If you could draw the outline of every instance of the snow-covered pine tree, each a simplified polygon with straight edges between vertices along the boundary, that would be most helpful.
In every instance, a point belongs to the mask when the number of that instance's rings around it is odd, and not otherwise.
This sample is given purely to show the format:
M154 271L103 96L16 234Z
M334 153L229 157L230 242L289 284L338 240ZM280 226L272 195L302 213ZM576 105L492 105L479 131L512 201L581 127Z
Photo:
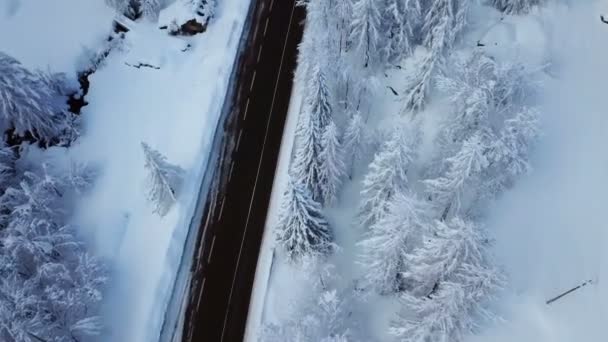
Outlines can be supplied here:
M336 55L341 56L348 50L349 42L350 24L352 20L353 10L353 0L337 0L329 3L331 4L330 12L330 26L329 30L333 31L335 27L334 37L338 38L334 42L336 51L337 51Z
M5 227L16 230L26 230L38 225L47 224L60 221L63 214L63 210L58 199L63 196L63 192L61 180L49 174L45 165L41 176L34 172L26 171L23 176L23 180L15 187L9 187L0 198L0 207L5 214L1 216Z
M73 190L59 178L50 174L47 167L43 166L41 175L35 172L27 171L19 187L10 187L0 199L0 208L4 214L4 229L0 230L0 272L2 278L0 288L0 335L8 341L68 341L90 338L100 332L101 324L98 315L102 288L107 280L106 272L101 262L88 255L80 241L76 238L73 227L63 225L66 219L64 215L64 195Z
M135 20L141 17L143 13L142 12L142 0L105 0L108 5L113 8L119 13L124 15L130 19Z
M6 146L3 141L0 145L0 193L4 192L5 189L10 185L9 183L15 175L15 153L13 149Z
M177 193L180 189L184 175L184 170L178 166L169 163L161 153L153 149L147 144L142 141L141 145L143 149L145 158L145 167L148 171L148 200L154 204L154 212L164 217L175 202L177 198Z
M506 120L502 129L498 134L499 138L493 141L489 147L488 159L491 167L488 171L488 175L487 179L484 183L484 198L491 197L499 193L504 189L510 187L518 176L526 173L530 170L529 159L529 151L540 135L538 111L534 108L522 108L514 117Z
M406 289L406 285L402 280L401 274L407 270L409 266L405 258L420 241L422 236L427 233L430 212L427 203L420 200L411 192L398 193L391 198L385 215L375 222L366 233L364 239L358 244L362 251L361 263L365 269L364 278L366 286L370 286L377 292L381 294L389 294Z
M403 112L422 110L426 104L426 99L430 90L438 68L443 62L444 58L451 48L462 31L466 24L469 0L435 0L427 3L423 8L423 14L422 25L420 29L421 39L422 43L428 50L427 54L420 64L419 70L410 81L406 93L405 106Z
M400 299L402 309L389 330L392 335L396 337L397 341L402 342L445 341L456 342L460 341L465 333L473 327L473 322L468 311L470 306L476 305L468 301L465 290L457 283L446 282L441 284L432 298L419 298L407 293L402 294Z
M403 293L400 298L401 304L401 309L391 324L390 333L400 342L443 341L460 342L476 328L482 319L493 319L494 315L484 307L485 303L500 286L502 280L493 268L476 267L466 264L461 266L462 276L466 281L446 281L439 283L431 295L424 297L415 296L410 293Z
M481 174L489 165L487 154L489 149L488 143L481 134L475 134L464 142L459 152L445 161L448 166L446 173L439 178L423 180L432 201L442 211L441 218L446 219L450 212L458 212L461 207L464 191L475 194L479 190L476 182Z
M470 179L477 186L468 188L484 196L472 198L479 200L493 196L512 183L516 176L526 171L528 150L538 134L538 113L534 107L527 107L537 87L530 79L534 77L522 66L516 63L499 64L493 59L481 53L465 58L455 58L447 73L438 77L438 88L448 94L453 110L453 115L439 133L439 152L436 165L431 171L431 178L441 178L441 182L430 181L436 189L441 188L444 195L449 194L447 180L453 176L454 157L467 155L474 157L470 148L476 146L484 150L477 160L486 165L473 171L478 180Z
M290 341L313 342L338 342L359 341L352 336L362 336L358 334L353 334L352 330L357 330L356 318L351 316L347 306L350 295L343 291L336 290L333 284L337 280L334 273L322 282L313 281L310 285L310 295L305 300L297 303L295 312L288 318L282 317L282 321L277 324L271 324L264 326L259 337L258 342L281 342ZM317 272L316 268L312 273L314 278Z
M141 9L143 17L155 23L158 19L161 8L161 5L160 0L140 0L141 2Z
M296 136L295 155L291 170L295 179L302 180L304 185L309 189L315 201L321 201L322 197L322 187L319 181L320 163L320 153L323 148L322 144L323 134L332 117L332 109L330 99L330 93L325 75L319 64L312 64L309 69L310 73L306 77L307 88L302 110L299 115L298 124L296 130Z
M8 55L0 52L0 116L4 122L5 129L12 126L17 134L31 133L34 137L47 141L59 136L67 126L68 121L66 99L62 94L57 93L57 87L53 76L39 71L33 72L26 69L20 62Z
M349 119L343 137L343 141L345 165L347 166L347 174L352 178L355 164L360 161L365 151L365 147L368 143L366 133L366 128L365 123L361 115L358 111L355 111Z
M541 4L544 0L492 0L495 7L501 11L508 14L522 14L529 13L532 8Z
M365 227L369 227L379 220L386 212L389 204L393 196L397 193L404 192L407 188L407 171L414 156L411 139L406 139L405 135L406 133L402 128L398 127L392 133L389 139L385 141L382 147L375 156L363 181L363 187L361 191L361 199L358 216L361 226Z
M88 164L74 161L72 161L68 170L67 174L63 177L63 181L67 184L69 184L71 189L73 189L75 193L79 195L85 192L91 188L95 179L97 175L97 171Z
M403 274L404 279L414 286L412 294L422 297L431 296L439 283L447 280L454 281L462 281L460 274L462 265L481 268L487 267L489 263L486 256L489 243L487 237L483 234L483 230L472 222L463 220L457 217L447 222L437 220L433 222L433 226L423 241L422 245L408 253L407 260L408 268Z
M343 161L343 153L339 138L338 130L334 122L330 121L323 134L321 143L322 149L319 156L320 162L319 183L321 187L321 195L324 205L332 205L337 200L337 196L346 175L345 165Z
M380 49L382 45L383 38L382 31L382 15L379 6L379 1L373 0L354 0L353 7L353 13L352 17L350 38L355 52L362 64L362 66L367 68L371 64L372 67L384 67L383 63L381 59Z
M291 260L296 261L300 260L304 257L312 255L322 255L328 253L332 248L332 243L333 237L329 225L322 212L321 205L312 198L307 187L291 176L283 197L277 227L277 241Z
M422 8L419 0L385 0L386 1L382 15L384 23L386 42L383 47L383 54L385 59L392 63L397 63L412 53L416 41L415 32L419 24Z

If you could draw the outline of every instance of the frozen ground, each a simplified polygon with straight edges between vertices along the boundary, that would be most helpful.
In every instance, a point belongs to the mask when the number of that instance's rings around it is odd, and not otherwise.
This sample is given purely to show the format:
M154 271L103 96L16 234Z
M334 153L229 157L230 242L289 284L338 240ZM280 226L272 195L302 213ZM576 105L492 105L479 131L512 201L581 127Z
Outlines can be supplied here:
M542 81L540 97L544 134L532 158L534 172L520 180L516 187L492 204L485 219L488 229L497 241L495 251L499 263L504 266L510 282L493 307L505 320L483 329L479 336L468 338L472 342L490 341L553 342L581 340L593 342L605 341L604 323L608 320L608 288L601 276L608 268L608 252L604 252L608 239L607 227L603 223L604 204L603 197L607 190L608 156L603 152L608 129L604 84L608 78L608 26L600 22L599 15L608 12L608 2L603 0L555 1L544 9L524 17L502 16L491 8L474 8L468 32L459 47L464 51L474 49L478 41L484 43L486 52L501 60L520 61L539 72L538 78ZM301 301L306 301L306 291L310 291L310 279L277 258L270 277L266 274L257 278L253 304L266 306L250 309L254 312L263 312L264 323L277 323L299 315L297 307ZM327 211L336 235L336 241L343 248L330 260L343 278L339 287L348 288L358 276L356 241L361 237L352 223L357 202L358 184L364 170L360 170L342 192L339 206ZM395 304L381 298L368 298L352 307L367 333L380 342L392 340L385 332ZM422 151L432 148L433 125L441 116L444 109L440 98L434 98L433 104L422 114L425 134ZM380 115L380 120L372 119L370 124L380 127L391 124L382 120L383 113L394 114L400 106L387 89L381 89L375 103L374 115ZM549 306L545 305L546 300L589 279L594 279L596 284L582 289ZM388 79L380 80L381 87L399 85L405 75L395 70ZM271 211L267 224L267 235L271 234L273 220ZM273 240L266 238L263 250L271 251ZM273 191L273 199L281 192L280 184ZM285 175L287 168L280 165L278 173ZM255 334L249 331L248 341L255 341ZM270 279L269 287L265 287L261 278Z
M123 50L111 54L105 66L90 77L91 85L87 100L90 104L82 109L83 135L74 147L64 153L77 160L88 161L99 167L101 173L91 194L80 203L75 220L84 228L83 232L97 252L109 260L114 275L106 296L105 315L107 330L100 340L109 341L149 342L158 338L164 312L180 259L189 221L194 209L200 183L220 111L248 6L248 0L227 0L219 2L216 19L209 27L207 32L185 41L169 37L152 24L138 23L127 36ZM29 67L48 68L73 74L84 65L84 48L98 49L110 31L113 12L100 0L59 0L51 2L10 0L0 4L0 48L21 60ZM146 142L189 172L177 205L162 219L154 215L144 196L145 171L140 141ZM129 67L140 62L149 64L161 69ZM187 42L193 46L184 52Z

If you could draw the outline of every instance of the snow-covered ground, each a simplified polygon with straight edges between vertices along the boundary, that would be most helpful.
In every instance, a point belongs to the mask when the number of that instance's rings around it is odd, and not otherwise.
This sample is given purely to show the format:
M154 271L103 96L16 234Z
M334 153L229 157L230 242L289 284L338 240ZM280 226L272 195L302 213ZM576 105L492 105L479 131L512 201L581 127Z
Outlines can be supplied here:
M530 70L539 70L541 114L543 135L530 160L534 170L491 205L483 220L487 229L497 241L493 251L508 277L507 285L491 308L505 319L480 329L480 336L470 337L466 341L605 341L604 323L608 318L608 289L602 276L608 267L608 255L604 248L608 240L608 232L603 222L604 204L602 199L607 190L608 158L602 153L608 126L604 86L608 71L608 47L605 43L608 36L608 26L600 22L599 15L608 11L608 3L604 0L582 1L556 1L525 16L504 16L489 7L475 7L466 33L460 47L463 51L475 49L477 43L483 43L485 52L499 60L523 62ZM263 312L263 323L280 324L288 320L302 318L297 306L306 301L315 301L311 289L311 276L276 258L271 275L257 276L252 312ZM360 237L352 223L362 174L356 172L352 182L348 183L342 191L338 207L330 209L326 212L336 235L336 242L342 247L331 259L342 279L339 288L352 287L351 281L359 277L357 244ZM393 339L386 332L395 309L395 299L379 297L354 302L352 319L358 319L371 340L388 341ZM427 110L419 115L425 117L422 123L426 133L421 150L423 154L431 148L434 126L445 107L441 98L434 98ZM388 89L380 89L374 103L374 115L394 114L400 106ZM544 304L547 300L589 279L593 279L594 283L550 305ZM390 85L397 89L405 77L401 71L392 71L387 79L380 80L381 88ZM276 220L276 210L271 210L265 235L270 236ZM272 239L266 238L263 249L268 256L274 247ZM281 183L275 184L273 199L283 192ZM249 330L248 341L256 341L257 335ZM285 176L288 168L284 165L277 170ZM383 124L381 118L375 125L380 128ZM268 271L267 260L262 263ZM257 324L249 322L249 329Z
M106 330L100 341L149 342L158 338L165 309L179 264L189 222L194 209L210 148L249 4L249 0L226 0L219 3L215 19L204 34L183 40L169 36L151 23L139 22L127 35L122 50L111 53L104 66L90 77L91 87L86 100L90 103L82 110L83 134L75 145L64 152L74 159L90 162L102 171L91 193L80 202L74 219L83 229L82 233L91 243L96 252L109 261L113 276L108 287L104 311ZM10 0L0 5L0 48L23 62L26 66L67 72L72 77L86 66L87 50L98 50L111 31L114 12L101 0L59 0L51 2ZM177 205L163 218L154 215L145 197L144 181L146 174L141 146L142 140L165 155L169 161L187 170L187 177ZM159 68L133 68L139 61Z
M606 207L604 196L607 190L608 157L604 151L608 129L605 88L604 83L608 76L608 48L606 44L608 26L600 22L599 15L605 12L607 3L600 1L583 1L569 6L552 6L536 15L546 33L531 31L530 35L543 35L555 77L543 84L542 113L544 136L533 156L534 171L493 206L488 216L488 226L496 239L496 251L510 278L510 283L501 301L500 310L507 323L497 325L472 341L504 341L541 342L582 341L597 342L606 340L605 324L608 320L608 285L604 276L608 270L608 228L604 218ZM545 301L589 279L600 282L579 290L550 305L546 305ZM519 31L523 37L528 31Z

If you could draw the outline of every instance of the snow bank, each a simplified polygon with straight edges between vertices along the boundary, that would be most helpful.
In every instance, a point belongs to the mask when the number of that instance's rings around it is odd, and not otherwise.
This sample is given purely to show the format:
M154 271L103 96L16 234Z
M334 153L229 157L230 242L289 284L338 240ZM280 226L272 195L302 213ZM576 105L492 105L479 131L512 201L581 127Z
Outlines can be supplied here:
M274 230L277 220L282 198L288 182L288 170L291 159L297 122L302 102L302 93L301 84L296 83L293 88L281 143L267 216L260 254L257 264L244 341L257 342L257 337L261 324L266 321L272 321L276 314L272 312L265 312L266 307L272 310L275 305L266 305L267 301L271 302L281 297L282 292L274 288L272 278L278 273L273 271L277 265L275 257L275 234ZM294 288L289 287L288 291Z
M85 48L97 48L110 32L112 25L113 11L105 5L104 0L65 0L43 1L21 0L9 0L0 2L0 50L11 55L21 61L26 67L44 69L49 68L53 71L73 72L83 66L86 61L81 58Z

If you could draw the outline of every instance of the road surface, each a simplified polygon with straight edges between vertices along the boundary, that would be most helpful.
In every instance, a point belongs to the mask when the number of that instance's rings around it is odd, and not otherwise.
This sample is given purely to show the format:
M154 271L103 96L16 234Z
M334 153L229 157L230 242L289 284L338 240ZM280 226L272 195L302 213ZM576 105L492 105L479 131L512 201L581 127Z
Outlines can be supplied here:
M226 100L233 104L226 121L222 147L222 161L214 172L215 190L210 192L202 219L187 308L183 325L182 340L186 342L208 342L243 341L251 294L281 140L289 103L297 56L297 48L302 36L305 11L302 7L296 7L295 0L258 0L255 5L253 20L247 35L248 45L241 61L237 66L238 77L234 85L234 95Z

